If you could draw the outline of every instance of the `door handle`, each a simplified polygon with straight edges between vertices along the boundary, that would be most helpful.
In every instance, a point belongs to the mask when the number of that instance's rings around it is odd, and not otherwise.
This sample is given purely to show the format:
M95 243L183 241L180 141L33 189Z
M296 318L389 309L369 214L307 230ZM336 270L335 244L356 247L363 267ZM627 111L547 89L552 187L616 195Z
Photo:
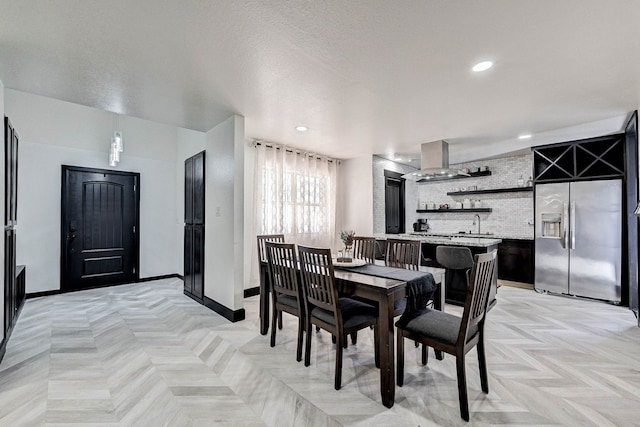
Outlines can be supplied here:
M575 217L576 209L575 202L571 202L571 214L570 223L571 221L570 230L570 237L571 245L570 249L575 249L575 240L576 226Z
M568 218L569 216L567 202L563 203L563 208L562 225L563 229L561 241L562 247L566 249L567 248L569 243L568 240L567 224Z

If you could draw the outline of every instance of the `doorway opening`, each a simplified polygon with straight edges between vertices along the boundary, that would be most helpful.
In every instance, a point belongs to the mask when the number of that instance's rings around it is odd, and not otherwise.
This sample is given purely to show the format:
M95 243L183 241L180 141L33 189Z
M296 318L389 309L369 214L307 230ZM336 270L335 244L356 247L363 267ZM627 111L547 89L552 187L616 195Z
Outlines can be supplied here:
M401 178L402 174L384 169L385 185L385 233L390 234L397 234L405 232L405 179Z

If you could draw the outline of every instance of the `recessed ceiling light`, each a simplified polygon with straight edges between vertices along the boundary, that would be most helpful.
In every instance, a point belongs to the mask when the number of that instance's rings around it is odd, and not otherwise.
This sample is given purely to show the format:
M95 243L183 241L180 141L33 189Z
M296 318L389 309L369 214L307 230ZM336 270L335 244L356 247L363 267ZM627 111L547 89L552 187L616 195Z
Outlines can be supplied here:
M476 64L471 69L475 72L480 72L485 71L492 67L494 62L490 61L483 61Z
M296 130L300 132L306 132L308 129L308 127L303 125L298 125L300 126L296 126L295 129Z
M392 160L397 161L402 161L402 158L400 157L394 157L394 159Z
M523 134L518 136L518 139L528 139L532 137L532 135L530 134Z

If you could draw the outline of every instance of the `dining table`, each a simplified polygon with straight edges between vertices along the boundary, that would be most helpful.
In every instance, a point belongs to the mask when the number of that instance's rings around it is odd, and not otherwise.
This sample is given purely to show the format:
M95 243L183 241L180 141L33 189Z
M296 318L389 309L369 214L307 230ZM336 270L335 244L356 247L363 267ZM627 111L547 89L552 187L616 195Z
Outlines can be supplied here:
M357 296L377 303L378 311L378 320L380 372L381 398L384 406L390 408L394 405L395 397L395 359L394 346L395 342L394 319L394 301L405 297L407 281L394 278L382 277L376 273L376 269L364 269L370 273L359 272L353 268L347 269L335 268L335 277L338 290L341 294ZM269 326L269 284L267 273L266 263L261 263L260 270L260 333L266 336ZM421 267L420 271L413 271L415 276L430 274L437 287L434 302L434 308L440 310L444 309L444 297L443 286L445 269L430 267ZM385 276L407 277L408 270L384 267Z

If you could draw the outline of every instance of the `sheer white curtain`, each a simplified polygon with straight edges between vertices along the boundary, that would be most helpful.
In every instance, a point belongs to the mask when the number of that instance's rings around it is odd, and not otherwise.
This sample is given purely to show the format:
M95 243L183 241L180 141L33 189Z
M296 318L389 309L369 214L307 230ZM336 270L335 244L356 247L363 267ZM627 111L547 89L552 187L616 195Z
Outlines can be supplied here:
M292 148L264 143L255 144L254 191L254 235L271 234L285 234L285 242L311 246L333 248L335 233L337 172L338 161L314 154L301 152ZM258 272L257 249L253 249L251 283L259 283Z

